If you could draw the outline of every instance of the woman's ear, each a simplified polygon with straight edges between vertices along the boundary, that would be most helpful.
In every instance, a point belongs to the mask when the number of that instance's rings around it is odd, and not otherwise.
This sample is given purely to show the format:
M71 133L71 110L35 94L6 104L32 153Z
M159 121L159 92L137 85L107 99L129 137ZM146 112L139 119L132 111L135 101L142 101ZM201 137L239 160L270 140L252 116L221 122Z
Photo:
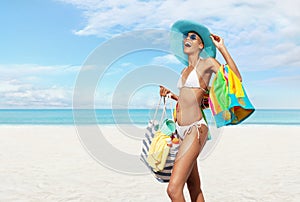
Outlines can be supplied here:
M201 51L204 47L204 44L202 43L199 44L199 48Z

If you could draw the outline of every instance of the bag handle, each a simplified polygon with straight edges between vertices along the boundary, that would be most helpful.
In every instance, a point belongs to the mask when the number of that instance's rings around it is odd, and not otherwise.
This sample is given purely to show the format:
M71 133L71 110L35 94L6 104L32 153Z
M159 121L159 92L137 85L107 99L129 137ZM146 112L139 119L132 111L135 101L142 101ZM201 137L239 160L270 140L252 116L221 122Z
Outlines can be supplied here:
M155 120L157 116L158 110L160 107L160 105L162 98L161 96L158 103L156 106L155 112L153 116L153 120Z
M167 104L169 101L171 114L172 115L172 119L174 120L173 113L172 111L173 107L171 100L171 95L170 93L168 94L164 97L160 96L160 98L158 104L157 103L156 108L153 118L153 120L157 120L156 119L158 112L159 108L160 110L160 106L163 99L163 110L161 116L161 118L159 124L161 125L164 120L165 117L167 112L166 109L167 111Z

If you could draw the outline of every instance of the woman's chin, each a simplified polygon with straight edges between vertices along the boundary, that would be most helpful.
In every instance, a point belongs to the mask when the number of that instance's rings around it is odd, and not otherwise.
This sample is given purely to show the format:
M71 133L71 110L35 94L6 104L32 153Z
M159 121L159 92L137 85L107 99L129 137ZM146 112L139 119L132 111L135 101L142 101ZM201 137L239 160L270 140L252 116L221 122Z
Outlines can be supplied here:
M185 47L183 50L184 54L189 55L196 53L195 52L195 50L188 47Z
M188 49L184 48L183 52L185 53L183 54L190 55L192 51Z

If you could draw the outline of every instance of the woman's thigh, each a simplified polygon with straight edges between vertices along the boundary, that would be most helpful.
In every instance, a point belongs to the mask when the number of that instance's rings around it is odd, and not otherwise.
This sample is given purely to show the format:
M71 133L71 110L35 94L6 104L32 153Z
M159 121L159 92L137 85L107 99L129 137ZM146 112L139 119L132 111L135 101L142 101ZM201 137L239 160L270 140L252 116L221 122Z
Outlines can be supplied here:
M193 127L190 133L186 135L184 139L181 143L173 168L171 177L170 182L178 185L183 187L189 176L195 163L198 156L203 146L203 144L202 140L206 140L205 135L207 138L207 130L203 130L199 129L200 135L200 140L198 139L198 135L197 128Z

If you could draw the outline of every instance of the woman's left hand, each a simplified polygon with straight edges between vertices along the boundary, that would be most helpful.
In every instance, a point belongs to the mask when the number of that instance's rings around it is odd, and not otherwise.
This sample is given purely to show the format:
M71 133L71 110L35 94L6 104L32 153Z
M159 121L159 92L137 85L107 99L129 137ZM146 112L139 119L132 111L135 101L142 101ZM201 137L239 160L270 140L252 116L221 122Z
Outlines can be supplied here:
M216 47L216 48L221 49L219 48L224 47L224 41L222 37L221 39L221 37L214 34L211 34L210 37L211 38L213 42Z

